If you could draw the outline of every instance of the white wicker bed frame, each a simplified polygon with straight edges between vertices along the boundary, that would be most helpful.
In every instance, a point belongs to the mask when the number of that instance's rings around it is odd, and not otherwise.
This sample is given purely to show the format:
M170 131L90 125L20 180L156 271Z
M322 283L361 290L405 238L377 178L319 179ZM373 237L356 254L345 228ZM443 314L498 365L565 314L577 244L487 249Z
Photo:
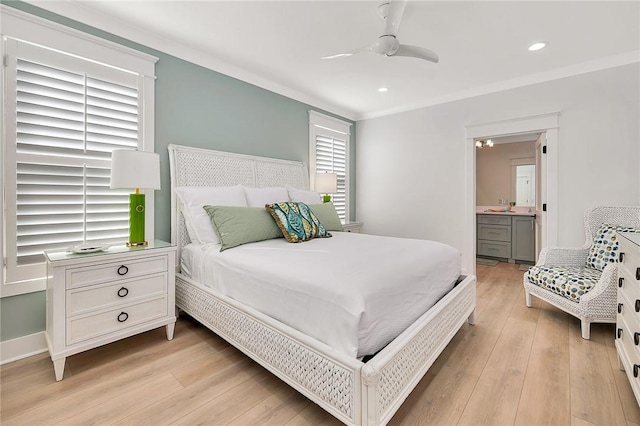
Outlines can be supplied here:
M223 295L214 293L208 288L184 276L179 271L176 275L176 306L190 315L344 423L350 425L383 425L387 423L466 320L473 325L476 302L475 275L462 276L454 289L367 363L363 363L257 311ZM169 145L171 179L171 241L178 246L178 261L181 248L190 242L173 188L183 186L225 186L239 184L251 187L286 186L299 189L309 189L308 171L304 163L221 152L177 145Z

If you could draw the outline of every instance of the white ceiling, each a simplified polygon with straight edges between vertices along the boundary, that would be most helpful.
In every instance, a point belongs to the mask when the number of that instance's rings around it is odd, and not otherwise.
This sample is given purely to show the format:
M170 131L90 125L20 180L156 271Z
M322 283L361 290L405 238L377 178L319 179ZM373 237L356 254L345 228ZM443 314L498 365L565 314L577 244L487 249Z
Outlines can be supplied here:
M142 44L352 119L368 118L586 72L640 61L640 1L497 1L411 1L407 7L397 36L401 43L426 47L441 56L438 64L405 57L384 57L369 53L325 61L321 57L369 45L381 34L385 25L375 12L381 1L51 1L35 0L30 3ZM547 40L551 44L542 51L530 52L526 49L533 41ZM381 85L390 88L385 94L377 91Z

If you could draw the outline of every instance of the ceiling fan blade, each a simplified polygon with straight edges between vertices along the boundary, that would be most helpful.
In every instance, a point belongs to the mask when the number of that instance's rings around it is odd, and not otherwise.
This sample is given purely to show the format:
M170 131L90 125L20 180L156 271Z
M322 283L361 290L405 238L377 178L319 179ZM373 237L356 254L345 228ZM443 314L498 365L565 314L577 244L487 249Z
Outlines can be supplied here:
M438 55L434 52L430 50L420 47L408 45L400 44L400 45L396 52L391 56L399 56L412 57L422 59L436 63L438 63L439 59Z
M352 56L358 53L369 51L371 50L371 46L367 46L369 47L365 47L346 52L336 54L323 57L320 59L333 59Z
M396 36L406 7L407 3L406 1L390 1L388 7L385 19L385 31L384 35L391 35Z

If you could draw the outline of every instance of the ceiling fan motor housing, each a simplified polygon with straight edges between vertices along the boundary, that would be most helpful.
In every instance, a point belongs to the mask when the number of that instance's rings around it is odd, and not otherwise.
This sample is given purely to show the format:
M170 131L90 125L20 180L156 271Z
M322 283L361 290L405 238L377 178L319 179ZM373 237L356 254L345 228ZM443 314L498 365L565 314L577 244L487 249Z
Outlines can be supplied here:
M397 51L399 47L399 43L395 36L391 35L382 35L378 39L371 48L372 51L381 55L391 56Z

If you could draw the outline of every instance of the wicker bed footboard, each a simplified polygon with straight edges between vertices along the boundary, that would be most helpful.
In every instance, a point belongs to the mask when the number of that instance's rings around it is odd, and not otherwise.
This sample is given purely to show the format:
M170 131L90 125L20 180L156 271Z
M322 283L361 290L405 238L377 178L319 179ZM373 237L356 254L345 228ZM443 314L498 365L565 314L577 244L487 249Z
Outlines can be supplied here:
M286 325L222 295L217 295L178 273L176 277L176 305L190 315L347 425L377 425L386 424L447 344L475 309L475 276L468 276L430 310L366 364L350 357Z

